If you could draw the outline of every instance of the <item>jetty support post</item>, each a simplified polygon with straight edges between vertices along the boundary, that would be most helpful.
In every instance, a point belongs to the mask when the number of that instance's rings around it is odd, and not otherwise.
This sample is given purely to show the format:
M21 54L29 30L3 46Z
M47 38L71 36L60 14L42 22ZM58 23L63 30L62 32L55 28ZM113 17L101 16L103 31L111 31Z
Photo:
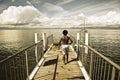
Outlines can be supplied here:
M83 30L83 39L84 37L83 42L84 43L82 47L82 62L86 67L87 65L87 64L88 60L87 62L88 58L87 60L88 54L88 45L87 47L88 43L88 34L87 30Z
M83 62L84 61L85 62L87 57L88 51L88 47L85 45L88 45L88 31L85 29L81 30L80 34L81 32L80 37L80 41L84 43L85 44L82 44L80 45L81 49L81 61Z
M88 33L86 29L84 33L85 35L85 44L88 45ZM85 46L85 53L88 54L88 48L89 47Z
M77 51L78 55L77 53L77 59L79 59L80 53L80 49L79 51L80 47L79 44L80 46L79 42L80 38L80 33L77 33Z
M43 32L42 35L43 45L43 49L45 53L46 51L46 33Z
M38 64L38 60L37 53L38 53L37 50L37 44L35 47L35 51L36 61ZM38 41L38 35L39 34L35 33L35 41L36 45Z

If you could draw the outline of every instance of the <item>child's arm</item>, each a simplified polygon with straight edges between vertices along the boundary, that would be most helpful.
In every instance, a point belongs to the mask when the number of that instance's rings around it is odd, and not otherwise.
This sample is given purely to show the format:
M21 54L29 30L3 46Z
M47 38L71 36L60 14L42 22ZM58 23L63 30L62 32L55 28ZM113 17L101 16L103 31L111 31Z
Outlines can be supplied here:
M69 36L70 44L69 42L70 46L73 42L73 41Z

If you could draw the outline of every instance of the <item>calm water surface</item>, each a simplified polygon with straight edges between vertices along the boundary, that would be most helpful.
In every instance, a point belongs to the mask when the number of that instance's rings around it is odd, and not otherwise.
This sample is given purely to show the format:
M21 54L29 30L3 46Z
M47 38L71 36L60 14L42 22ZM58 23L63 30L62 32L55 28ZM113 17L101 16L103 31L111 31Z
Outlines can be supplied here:
M109 30L97 29L92 29L94 30L89 30L90 36L89 34L90 38L89 37L90 41L90 45L99 52L102 53L111 59L115 61L114 62L118 63L120 66L120 30L115 30L107 29Z
M6 56L7 56L11 55L24 48L34 43L34 33L38 33L39 35L39 39L41 39L41 33L45 31L47 36L51 34L54 34L55 42L58 42L60 38L62 35L62 30L64 29L40 29L38 30L0 30L0 53L1 59L5 57ZM101 53L102 53L108 57L113 60L120 65L120 30L115 30L107 29L109 30L97 29L90 29L88 30L89 34L89 45L93 47L95 49ZM69 29L68 28L69 34L72 38L73 39L75 40L76 38L76 34L81 30L79 29Z

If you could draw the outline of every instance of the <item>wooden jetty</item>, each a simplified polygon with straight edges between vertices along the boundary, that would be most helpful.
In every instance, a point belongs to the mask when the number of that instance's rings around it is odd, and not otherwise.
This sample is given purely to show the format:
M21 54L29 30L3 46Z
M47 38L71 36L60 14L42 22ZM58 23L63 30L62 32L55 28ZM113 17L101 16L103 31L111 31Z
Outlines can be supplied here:
M77 33L77 36L76 43L69 47L69 60L67 64L64 64L62 60L62 51L61 49L57 49L57 46L52 44L54 44L53 34L49 36L48 35L47 38L45 33L42 34L42 40L39 41L38 39L38 35L39 34L35 33L35 43L11 56L10 56L5 59L0 61L0 79L5 80L120 80L120 66L111 60L94 49L90 46L88 44L88 34L87 30L81 30L81 31ZM73 48L74 46L74 50Z
M69 60L67 64L64 64L62 58L62 50L58 50L58 49L54 51L54 50L51 49L47 54L46 56L45 54L45 60L43 62L41 67L40 67L33 80L85 80L83 75L77 62L77 61L76 57L77 58L76 54L72 49L72 47L70 47L69 56Z

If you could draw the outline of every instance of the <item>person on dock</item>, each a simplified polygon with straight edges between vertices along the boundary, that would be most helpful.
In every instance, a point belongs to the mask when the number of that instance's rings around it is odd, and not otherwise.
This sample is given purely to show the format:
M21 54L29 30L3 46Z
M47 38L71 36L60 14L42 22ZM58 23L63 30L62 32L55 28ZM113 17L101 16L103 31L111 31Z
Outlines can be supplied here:
M70 45L74 42L72 40L68 35L67 37L68 31L67 30L63 30L63 35L60 40L59 42L59 46L62 46L63 60L64 64L66 64L66 60L68 63L68 61L69 53L68 55L69 49L69 45Z

